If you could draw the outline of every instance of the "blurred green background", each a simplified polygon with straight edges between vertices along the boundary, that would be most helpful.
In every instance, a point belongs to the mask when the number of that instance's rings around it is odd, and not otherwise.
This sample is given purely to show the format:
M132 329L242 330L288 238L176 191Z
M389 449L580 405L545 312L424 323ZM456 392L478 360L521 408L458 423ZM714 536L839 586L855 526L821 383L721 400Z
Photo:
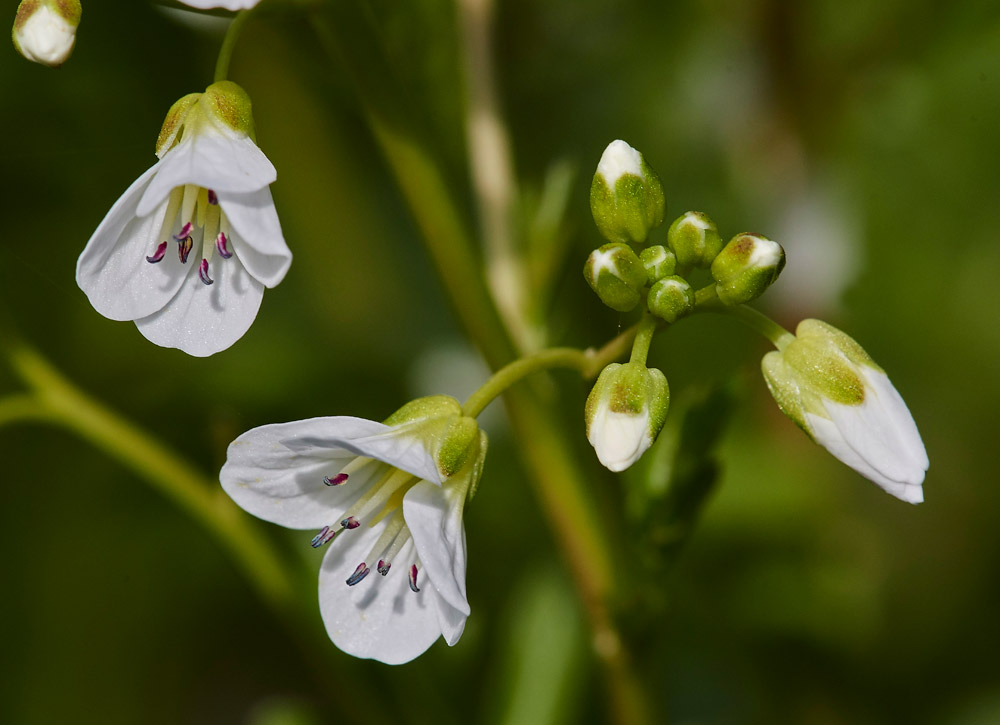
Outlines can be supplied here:
M602 308L579 276L585 257L600 241L586 206L591 173L606 143L621 137L642 151L664 181L670 219L692 207L712 214L724 235L756 230L784 244L789 266L760 304L786 326L816 315L850 332L890 374L918 422L932 462L921 507L894 500L819 449L776 410L757 372L766 343L730 320L695 317L656 339L649 359L669 376L678 412L687 392L730 379L741 397L718 445L721 479L678 563L655 576L631 560L618 562L623 592L645 591L654 605L635 621L637 670L658 711L675 723L939 723L971 725L1000 723L1000 540L996 429L1000 362L1000 6L990 0L953 2L509 0L498 3L496 36L500 89L522 190L530 198L556 162L575 166L567 213L565 257L544 316L552 343L598 346L631 320ZM366 125L351 83L298 16L281 14L250 22L237 48L230 74L253 98L259 142L279 171L272 190L295 261L284 283L267 293L256 323L235 347L205 360L153 346L130 324L102 319L74 283L75 259L114 200L151 163L159 125L174 99L208 85L224 24L196 24L145 3L87 1L74 57L58 71L29 64L9 48L0 67L0 173L5 234L0 246L0 301L23 335L73 381L214 476L232 438L252 426L334 413L381 419L412 396L437 392L466 397L488 373L462 334L407 209ZM492 444L481 492L467 510L471 616L463 640L451 650L440 642L415 663L394 669L337 653L319 628L311 535L253 522L293 565L310 620L296 637L257 598L213 537L121 464L61 429L32 424L0 427L0 721L11 723L598 723L609 717L576 596L530 489L499 404L483 418ZM447 0L368 2L389 56L438 143L435 152L471 218L455 6ZM584 385L570 373L554 373L552 399L564 414L612 536L642 551L644 531L621 512L628 479L601 470L583 436ZM0 367L0 395L22 389L7 367Z

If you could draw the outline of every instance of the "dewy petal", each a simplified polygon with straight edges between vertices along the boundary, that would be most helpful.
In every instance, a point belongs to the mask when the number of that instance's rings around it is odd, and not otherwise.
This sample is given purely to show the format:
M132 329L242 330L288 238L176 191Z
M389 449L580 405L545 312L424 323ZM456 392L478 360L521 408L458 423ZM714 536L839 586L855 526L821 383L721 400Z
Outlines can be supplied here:
M428 580L444 601L462 615L469 616L470 610L466 595L466 545L463 518L464 502L467 488L453 483L444 487L421 481L406 494L403 500L403 514ZM455 639L462 633L459 629Z
M422 439L403 428L395 428L384 426L383 432L367 437L342 441L343 446L362 456L378 459L427 481L439 485L443 480L432 454Z
M175 187L191 184L213 190L218 194L225 192L245 193L260 190L276 180L275 168L263 153L248 136L205 119L201 124L184 136L181 142L165 154L161 160L158 171L139 203L137 210L138 216L146 216Z
M637 415L611 412L606 405L601 405L597 409L591 422L588 439L594 447L600 462L611 471L618 472L625 470L638 460L651 445L650 424L648 413Z
M220 472L220 481L224 490L241 508L261 519L294 529L317 529L336 522L332 518L347 509L356 497L364 493L372 479L385 471L384 467L367 466L352 474L345 485L332 487L323 484L323 476L333 476L356 455L335 444L337 440L365 436L386 427L377 422L346 416L316 418L258 427L244 433L231 443L227 451L227 460Z
M269 288L276 286L284 277L291 263L292 255L285 242L269 188L265 187L258 190L244 193L218 192L219 205L229 220L233 231L239 242L231 246L252 276Z
M404 566L394 566L386 576L369 576L355 586L348 586L345 582L369 553L388 521L384 520L374 527L365 526L344 533L325 555L319 577L319 601L321 614L329 636L338 648L356 657L375 659L388 664L400 664L410 661L428 649L441 634L437 611L443 603L432 587L423 587L418 594L410 590ZM401 564L416 555L411 541L400 551L397 561ZM371 568L375 562L365 562Z
M194 275L189 276L171 301L160 311L136 321L137 327L146 338L158 345L177 348L193 356L204 357L228 348L246 333L258 313L263 295L264 285L252 278L237 259L217 260L212 266L215 283L207 286Z
M176 254L168 254L157 264L147 263L146 256L154 252L161 241L158 237L168 201L164 197L155 211L142 219L137 216L136 209L141 197L158 171L158 163L139 177L114 204L88 242L77 262L76 280L96 310L106 317L116 320L132 320L149 316L164 307L176 294L189 270L179 262Z

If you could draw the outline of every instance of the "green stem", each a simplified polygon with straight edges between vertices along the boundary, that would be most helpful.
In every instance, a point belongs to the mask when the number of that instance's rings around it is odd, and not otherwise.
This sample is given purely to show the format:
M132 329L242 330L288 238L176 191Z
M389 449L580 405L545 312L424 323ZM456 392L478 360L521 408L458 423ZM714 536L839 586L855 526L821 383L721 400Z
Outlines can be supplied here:
M293 585L286 571L269 545L249 527L248 521L214 482L206 478L164 446L146 435L129 422L119 417L75 387L36 352L24 344L6 344L11 367L27 385L32 393L6 399L0 407L0 417L17 413L21 419L33 418L61 424L132 469L213 532L228 549L263 599L279 611L287 611L292 601Z
M463 406L463 414L470 417L477 417L491 402L508 388L531 373L551 368L561 367L577 369L585 379L591 379L597 376L606 365L622 356L639 326L633 326L610 341L598 351L592 348L585 350L574 348L551 348L519 359L501 368L467 399Z
M646 309L638 326L631 353L630 362L645 366L650 346L659 320Z
M771 341L777 349L782 350L795 339L795 335L784 328L759 311L745 305L730 307L719 304L710 304L698 310L726 315L739 320Z
M240 33L253 10L239 11L229 25L217 58L214 76L214 82L227 80L231 58Z

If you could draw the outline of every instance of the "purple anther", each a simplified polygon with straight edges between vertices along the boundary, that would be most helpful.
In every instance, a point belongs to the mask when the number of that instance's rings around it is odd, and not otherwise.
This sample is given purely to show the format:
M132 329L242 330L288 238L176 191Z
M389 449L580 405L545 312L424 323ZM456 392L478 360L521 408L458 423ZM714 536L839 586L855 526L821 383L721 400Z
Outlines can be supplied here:
M365 578L369 574L370 570L363 561L355 570L353 574L345 581L348 586L354 586Z
M218 199L217 195L212 189L207 190L209 204L214 205L218 205Z
M158 246L156 250L153 255L146 257L147 262L155 264L160 262L164 258L166 251L167 246L167 242L161 242Z
M228 247L228 239L225 234L220 232L216 239L216 248L220 256L225 259L231 258L233 253Z
M336 486L341 485L348 480L348 474L340 473L332 477L324 477L323 480L324 484L328 486Z
M200 280L206 285L210 285L214 283L214 280L211 279L208 272L209 267L207 259L203 259L199 267L199 272L198 272Z
M178 241L178 252L179 258L182 264L186 263L193 246L193 240L191 236L187 236Z
M185 238L190 236L193 226L192 222L185 223L180 232L174 235L174 239L180 242L184 240Z
M409 585L410 589L414 592L419 592L420 590L417 585L417 581L418 569L415 564L410 566L409 573Z
M341 525L344 529L351 530L356 528L360 526L360 523L355 517L351 516L342 521Z
M331 541L343 530L339 529L334 529L328 526L324 526L316 536L312 540L310 545L314 548L318 548Z
M391 566L391 563L380 559L378 563L377 570L382 576L386 576Z

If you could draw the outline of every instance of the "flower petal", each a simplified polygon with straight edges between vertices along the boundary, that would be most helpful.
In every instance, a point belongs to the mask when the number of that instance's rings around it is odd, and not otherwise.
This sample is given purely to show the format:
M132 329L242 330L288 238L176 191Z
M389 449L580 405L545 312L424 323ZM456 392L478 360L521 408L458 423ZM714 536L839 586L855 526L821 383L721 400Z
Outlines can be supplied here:
M166 199L148 216L140 219L135 213L139 200L158 171L158 164L145 171L117 200L91 237L77 262L76 280L96 310L106 317L115 320L132 320L149 316L162 308L174 297L189 271L179 260L172 248L158 264L150 264L146 259L162 240L157 237L166 211Z
M317 418L258 427L244 433L231 443L227 451L227 460L220 472L220 481L224 490L240 507L258 518L291 528L314 529L337 523L336 517L367 489L371 481L385 470L384 466L367 466L352 474L345 484L332 487L324 484L323 477L334 475L356 455L329 441L366 435L384 426L376 422L354 417L339 416Z
M261 0L179 0L183 3L189 6L201 9L222 8L232 11L254 7Z
M403 513L428 579L433 587L450 606L467 617L470 612L465 585L466 571L466 545L463 518L464 501L467 488L454 483L444 486L438 486L421 480L403 498Z
M252 276L269 288L276 286L284 277L291 263L292 255L285 242L269 188L265 187L248 193L218 192L219 205L228 218L237 237L233 249Z
M348 586L345 582L369 553L386 525L384 519L381 524L347 532L332 545L324 558L319 579L319 601L321 614L329 636L338 648L356 657L375 659L388 664L400 664L410 661L428 649L441 634L437 611L443 603L432 587L424 587L417 593L410 590L404 561L411 561L415 552L411 541L398 553L397 562L385 577L373 573L354 586ZM365 562L372 568L375 562Z
M601 464L613 472L623 471L635 463L652 444L648 407L639 415L611 412L606 405L600 405L596 409L588 430L588 439L593 446Z
M340 441L343 446L359 455L377 459L432 483L440 485L443 479L438 469L433 455L424 441L418 436L409 431L405 425L401 427L387 427L380 433L362 438Z
M163 309L149 316L136 320L139 331L149 340L160 346L177 348L193 356L204 357L228 348L246 332L257 315L265 288L249 274L237 259L216 261L211 270L215 280L213 285L204 285L196 275L190 275L175 295Z
M250 192L264 188L276 180L275 168L263 153L247 135L221 126L206 119L194 130L187 134L179 144L167 152L161 160L158 172L141 199L136 212L141 217L151 212L175 187L191 184L219 192Z
M926 471L929 467L929 459L915 422L904 401L885 373L862 365L861 370L869 390L873 390L878 399L887 418L894 423L892 430L897 440L898 449L913 467Z
M807 412L805 415L808 426L815 440L838 459L894 496L904 501L915 504L924 501L921 482L898 481L888 477L876 469L853 448L845 438L841 429L831 420Z

